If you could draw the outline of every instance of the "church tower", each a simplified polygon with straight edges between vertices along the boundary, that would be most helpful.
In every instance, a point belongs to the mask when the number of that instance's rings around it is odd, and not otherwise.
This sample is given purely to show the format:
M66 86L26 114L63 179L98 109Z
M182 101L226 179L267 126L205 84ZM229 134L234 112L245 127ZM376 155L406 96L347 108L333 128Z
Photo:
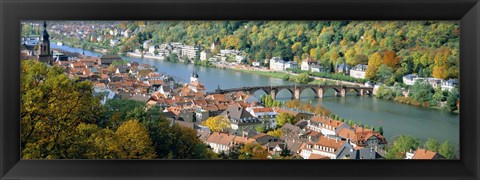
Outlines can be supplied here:
M41 62L43 62L52 65L53 61L53 57L50 47L49 35L46 29L47 27L46 21L44 21L44 28L42 36L42 42L38 45L40 46L39 49L40 51L38 56L38 60Z
M194 69L193 71L190 78L190 82L198 81L196 82L198 82L199 77L196 71Z

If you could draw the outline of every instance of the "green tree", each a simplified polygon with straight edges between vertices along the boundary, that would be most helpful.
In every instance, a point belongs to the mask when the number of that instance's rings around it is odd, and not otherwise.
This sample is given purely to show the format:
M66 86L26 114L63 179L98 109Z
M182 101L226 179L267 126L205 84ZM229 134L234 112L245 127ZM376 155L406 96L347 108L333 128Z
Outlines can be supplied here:
M276 120L277 125L282 126L286 123L295 124L296 122L296 118L292 115L288 113L284 112L282 112L277 115Z
M310 78L308 73L303 73L299 75L296 78L296 82L300 84L307 84L313 80Z
M440 144L437 140L433 139L429 138L431 139L429 139L424 143L424 147L428 150L436 152L438 152L440 145Z
M441 144L438 148L438 153L445 157L447 159L452 159L456 157L455 151L452 145L447 141L445 141L445 142Z
M445 109L450 112L454 111L458 109L457 102L459 98L459 94L457 89L455 88L448 93L448 97L446 99L446 104Z
M421 102L421 103L430 101L433 95L434 90L430 84L416 81L411 87L409 96L419 102Z
M385 156L386 159L404 159L407 151L417 149L419 145L419 140L420 139L405 135L400 135L394 139L393 145L387 149L387 152Z

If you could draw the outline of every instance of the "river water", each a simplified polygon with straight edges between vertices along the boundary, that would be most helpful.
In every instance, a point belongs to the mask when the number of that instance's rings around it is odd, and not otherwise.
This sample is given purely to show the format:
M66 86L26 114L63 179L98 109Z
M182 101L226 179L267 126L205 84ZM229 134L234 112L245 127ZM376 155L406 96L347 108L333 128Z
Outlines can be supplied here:
M384 134L389 142L396 136L404 134L413 136L419 138L423 141L429 138L433 138L442 142L447 140L455 146L457 151L459 150L459 115L446 112L439 110L417 107L395 102L367 96L362 97L347 93L347 97L335 97L333 90L328 90L324 98L314 98L314 93L310 90L305 90L301 95L301 101L308 102L314 104L320 104L341 117L372 126L382 126L384 130ZM159 72L168 74L172 76L177 80L188 82L190 75L193 70L197 71L201 82L206 86L207 91L213 91L220 85L221 89L248 86L283 85L293 83L279 79L245 73L229 69L224 69L196 66L192 64L177 63L143 58L121 57L136 62L150 64L156 66ZM82 53L81 49L64 46L59 46L53 43L51 43L52 48L57 48L66 51ZM291 95L287 90L283 90L278 93L277 99L282 100L286 100L290 99ZM100 56L100 53L85 51L85 55L96 56ZM264 92L258 92L254 94L260 96Z

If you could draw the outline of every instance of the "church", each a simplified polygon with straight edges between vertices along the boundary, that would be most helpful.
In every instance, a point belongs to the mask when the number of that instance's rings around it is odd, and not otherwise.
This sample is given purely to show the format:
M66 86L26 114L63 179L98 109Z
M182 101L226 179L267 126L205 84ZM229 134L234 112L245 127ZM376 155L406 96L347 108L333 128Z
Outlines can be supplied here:
M204 92L205 90L205 86L199 82L199 78L198 74L194 69L193 71L190 78L190 83L188 85L189 89L190 89L195 92Z
M47 25L45 20L44 23L44 28L42 36L42 41L39 45L38 61L46 63L50 65L54 64L53 63L53 53L50 49L50 44L49 35L47 31Z

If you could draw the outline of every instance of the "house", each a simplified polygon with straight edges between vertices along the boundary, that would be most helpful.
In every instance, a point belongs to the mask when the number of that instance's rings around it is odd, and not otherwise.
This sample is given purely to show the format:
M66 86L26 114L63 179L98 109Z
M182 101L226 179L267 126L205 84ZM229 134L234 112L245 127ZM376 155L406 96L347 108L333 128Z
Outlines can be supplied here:
M339 153L337 155L337 159L351 159L355 160L364 159L384 159L384 157L382 156L377 152L372 149L374 148L355 148L349 144L347 143L345 143L341 148L339 151Z
M298 63L297 63L293 61L288 61L284 63L284 66L283 71L285 71L290 68L294 68L292 69L298 68Z
M373 147L375 151L377 151L381 149L384 149L387 143L385 137L378 133L372 130L361 127L356 127L352 128L343 128L338 131L338 136L344 139L354 147Z
M247 107L246 110L253 116L257 118L264 123L266 123L267 124L269 128L274 128L276 127L276 123L275 119L277 115L277 113L272 109L274 108L256 107Z
M329 69L322 67L324 66L318 65L312 65L311 68L311 72L327 72L328 70Z
M277 71L284 71L284 65L285 61L279 57L272 57L270 60L270 70Z
M107 66L111 64L115 61L121 61L122 59L117 55L102 55L100 58L100 64L104 65L108 65Z
M311 71L312 66L317 65L318 65L318 61L317 61L312 58L308 57L309 58L304 59L301 64L301 70L306 71Z
M313 131L320 132L324 135L327 136L336 136L339 130L343 128L350 128L347 123L346 123L332 119L328 117L322 116L315 116L308 120L307 119L307 124L306 128Z
M166 97L170 97L171 96L173 91L172 90L170 87L170 86L165 85L161 85L158 89L158 92Z
M203 50L200 54L200 60L204 61L209 59L213 56L212 55L211 51L207 49L208 50Z
M295 109L285 108L273 107L274 112L278 113L276 114L283 113L287 113L294 116L295 117L297 121L299 121L303 119L310 119L315 114L308 112L304 111Z
M230 121L231 125L231 129L235 130L240 129L240 130L244 129L248 127L254 127L262 123L259 119L255 117L251 114L244 108L237 103L235 103L231 105L224 111L223 111L220 115L226 116Z
M260 67L261 65L259 61L254 61L256 62L252 62L252 66L255 67Z
M348 74L350 72L350 68L351 68L348 64L344 63L341 64L336 66L336 72L339 73L343 73Z
M415 82L419 77L418 75L414 74L409 74L404 76L403 77L403 83L407 85L413 85Z
M158 54L159 46L157 45L152 45L148 47L148 53L152 54L153 55L157 55Z
M445 91L452 91L458 84L458 83L457 79L448 79L450 80L442 81L441 85L441 89Z
M307 159L325 159L326 156L330 159L337 159L338 152L345 142L346 141L342 141L337 138L332 138L325 136L321 136L318 141L312 142L307 142L302 144L302 145L299 149L300 153L299 153L302 158Z
M360 64L358 65L357 65L350 69L350 76L356 78L361 79L365 79L366 69L367 69L367 65L364 65Z
M119 74L128 73L130 70L131 69L127 66L121 66L117 67L117 68L115 73Z
M242 145L248 143L256 143L255 139L233 135L228 134L224 133L214 132L213 133L209 135L205 142L208 146L210 146L215 153L221 153L223 152L228 154L231 148L238 145Z
M406 158L404 159L443 159L445 158L436 152L431 151L424 149L417 149L416 151L412 152L412 150L406 153Z

